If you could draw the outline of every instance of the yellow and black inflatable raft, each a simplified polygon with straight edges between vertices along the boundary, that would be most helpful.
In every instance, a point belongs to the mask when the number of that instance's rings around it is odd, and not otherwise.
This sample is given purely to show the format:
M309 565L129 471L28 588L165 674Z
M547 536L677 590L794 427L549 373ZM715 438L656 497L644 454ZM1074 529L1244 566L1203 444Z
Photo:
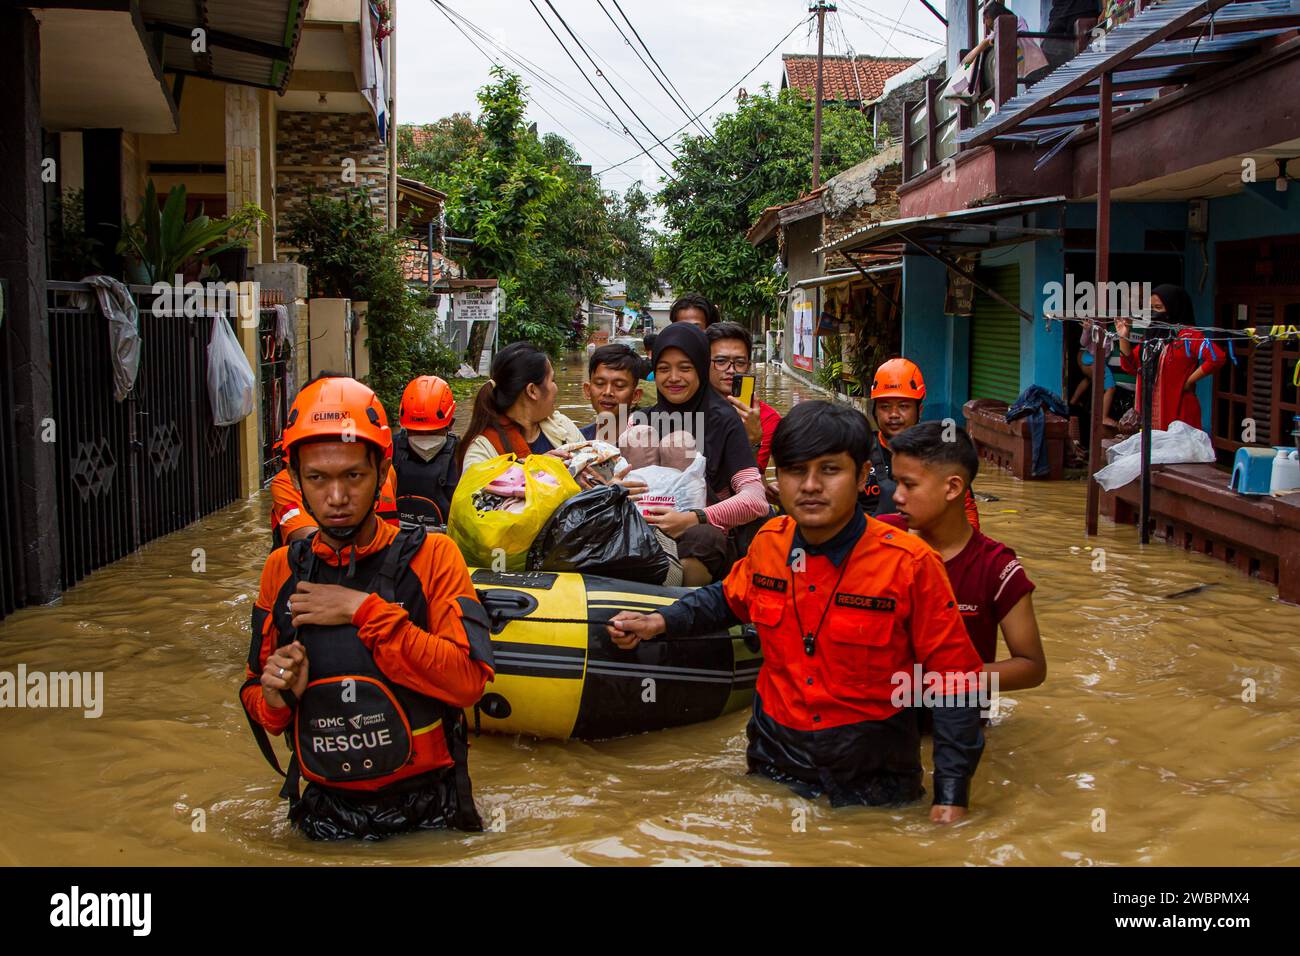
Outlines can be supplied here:
M755 637L736 631L689 638L667 634L625 652L611 642L603 623L622 611L650 612L674 602L689 589L645 585L585 574L540 572L503 573L477 568L471 578L490 617L496 676L468 717L482 731L557 739L601 739L702 722L750 706L761 659Z

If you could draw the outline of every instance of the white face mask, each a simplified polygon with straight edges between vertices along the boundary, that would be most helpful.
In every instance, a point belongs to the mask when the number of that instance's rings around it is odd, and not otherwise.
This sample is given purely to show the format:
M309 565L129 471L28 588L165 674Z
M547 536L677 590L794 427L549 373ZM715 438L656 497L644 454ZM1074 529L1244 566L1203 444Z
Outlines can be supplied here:
M429 461L441 451L447 440L447 435L427 435L407 434L408 441L413 451L425 461Z

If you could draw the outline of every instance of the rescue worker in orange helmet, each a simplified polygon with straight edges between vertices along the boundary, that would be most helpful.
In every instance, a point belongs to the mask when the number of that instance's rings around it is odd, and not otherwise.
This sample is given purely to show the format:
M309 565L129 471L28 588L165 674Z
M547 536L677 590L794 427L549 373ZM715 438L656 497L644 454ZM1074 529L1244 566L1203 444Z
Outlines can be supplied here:
M892 473L892 456L887 441L914 425L920 420L921 407L926 394L926 385L919 367L908 359L894 358L883 363L874 373L870 393L874 415L879 431L873 438L869 456L871 472L859 499L865 513L874 516L897 512L893 502L893 492L897 486ZM973 528L979 530L979 515L973 492L967 487L965 506L968 519Z
M395 438L393 468L396 478L398 515L405 524L445 525L452 495L461 475L455 457L457 438L452 432L456 404L449 384L437 376L420 376L410 382L403 392L399 413L400 431Z
M325 378L303 387L282 436L293 480L319 532L273 552L265 564L253 613L247 673L239 694L264 757L287 778L280 794L290 800L289 820L312 839L379 838L410 830L448 827L469 831L481 830L468 772L464 708L475 703L494 674L488 622L459 551L446 535L426 535L422 527L404 531L378 519L375 509L390 464L392 437L383 408L371 389L349 378ZM283 772L268 737L285 732L292 758ZM300 796L299 776L310 781Z
M903 805L923 794L917 703L934 704L934 796L930 819L949 823L965 816L971 779L983 749L978 686L981 663L963 625L942 560L926 543L861 513L856 495L867 474L868 423L860 412L839 404L814 400L798 404L776 428L772 448L784 515L767 522L725 580L696 590L655 614L621 612L607 626L612 641L625 650L665 632L682 637L752 622L761 642L763 655L748 732L748 770L787 784L806 798L828 793L832 804ZM925 687L939 686L929 700L915 684L923 668Z
M276 445L276 449L283 459L285 466L276 473L269 486L272 497L272 507L270 517L274 549L309 536L317 530L316 522L304 507L302 496L292 480L288 467L288 457L284 452L282 438ZM394 525L399 524L396 501L397 489L394 473L390 470L384 484L376 512L383 519ZM318 374L308 385L325 378L346 378L342 373L326 371ZM296 400L289 410L291 417L297 404Z

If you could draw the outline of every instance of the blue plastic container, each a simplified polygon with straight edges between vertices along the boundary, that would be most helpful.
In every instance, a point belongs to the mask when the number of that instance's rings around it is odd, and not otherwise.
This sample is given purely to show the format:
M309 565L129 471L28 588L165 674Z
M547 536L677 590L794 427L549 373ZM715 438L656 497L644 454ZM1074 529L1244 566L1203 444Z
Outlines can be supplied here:
M1242 494L1265 495L1269 494L1274 459L1277 453L1274 447L1240 447L1236 453L1229 488Z

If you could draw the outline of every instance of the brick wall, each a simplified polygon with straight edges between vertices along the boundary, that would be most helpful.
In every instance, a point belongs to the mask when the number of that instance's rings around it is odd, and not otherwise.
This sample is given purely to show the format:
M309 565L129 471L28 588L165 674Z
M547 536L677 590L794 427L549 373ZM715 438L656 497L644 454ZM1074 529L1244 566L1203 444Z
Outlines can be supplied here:
M897 191L902 182L902 171L901 162L887 162L859 179L858 190L869 188L875 199L860 205L850 205L836 213L829 208L824 218L822 242L828 244L866 225L898 218L899 206ZM839 253L829 254L824 264L827 271L852 268L852 264Z
M373 120L366 114L281 111L278 116L276 205L280 222L284 224L309 193L339 195L358 186L365 189L378 216L387 216L387 153L375 130ZM355 162L355 182L344 181L345 159ZM280 259L285 259L286 247L277 248Z

